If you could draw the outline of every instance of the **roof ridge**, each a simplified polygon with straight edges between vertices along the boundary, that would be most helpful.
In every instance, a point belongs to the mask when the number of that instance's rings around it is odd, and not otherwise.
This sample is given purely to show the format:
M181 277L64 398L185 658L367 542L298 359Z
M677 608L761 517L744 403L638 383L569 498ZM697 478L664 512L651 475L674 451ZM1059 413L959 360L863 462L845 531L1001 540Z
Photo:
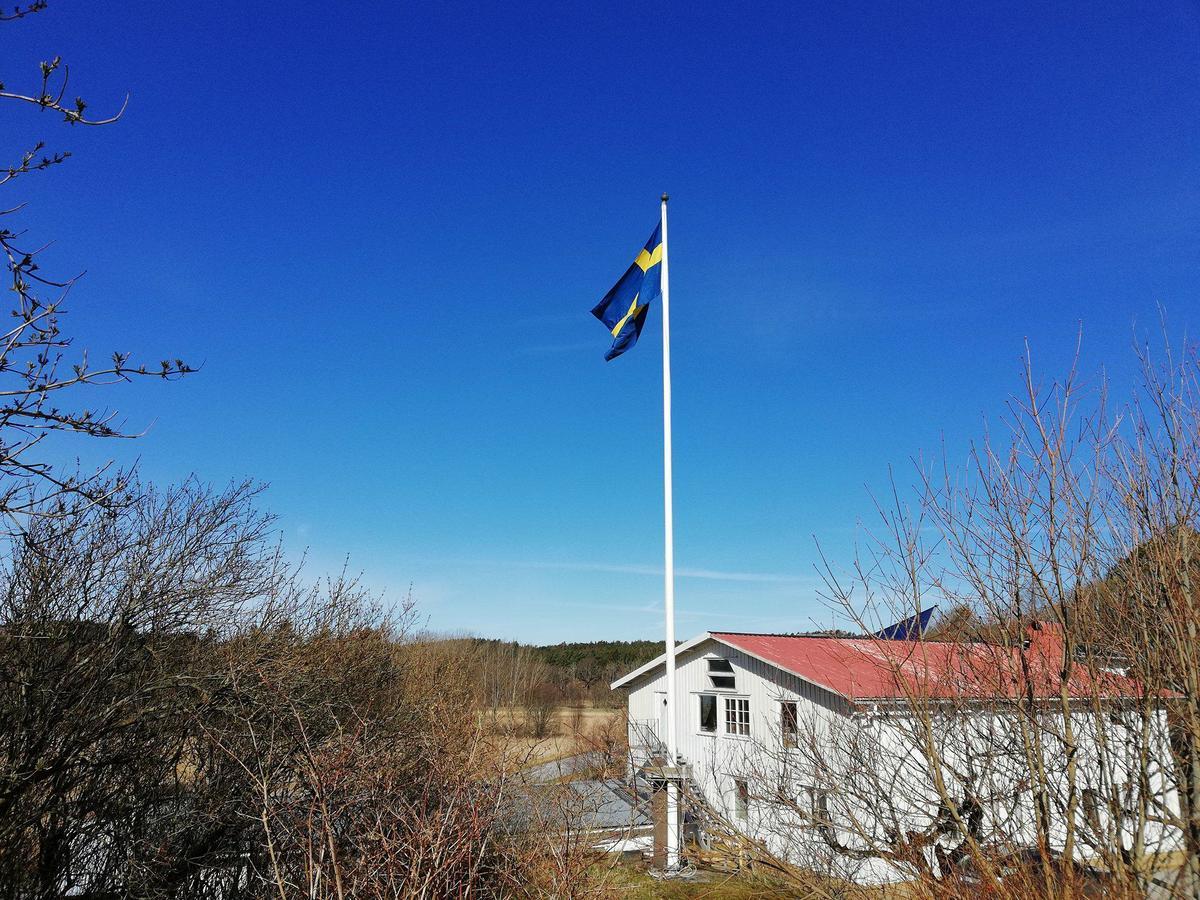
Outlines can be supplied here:
M852 636L830 635L790 632L755 632L733 631L710 631L709 633L714 635L719 634L755 636L783 637L790 638L822 638L845 639L849 637L857 638L867 636Z
M891 639L881 638L874 634L851 635L847 634L800 633L725 631L708 631L712 635L750 636L759 637L774 637L796 639L831 640L848 641L885 641L898 644L905 643L975 645L985 644L989 646L998 646L979 641L963 641L930 639L922 637L918 640L902 641Z

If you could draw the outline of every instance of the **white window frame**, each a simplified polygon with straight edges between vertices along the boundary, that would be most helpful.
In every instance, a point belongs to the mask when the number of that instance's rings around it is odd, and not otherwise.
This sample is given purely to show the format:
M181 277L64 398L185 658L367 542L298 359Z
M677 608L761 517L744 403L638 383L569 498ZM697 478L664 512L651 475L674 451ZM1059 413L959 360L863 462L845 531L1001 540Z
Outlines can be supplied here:
M723 713L724 733L732 737L747 738L751 737L751 719L750 698L746 696L724 696L725 701ZM735 725L735 729L730 728L731 723Z
M710 688L715 691L737 691L736 674L731 663L727 658L714 656L705 657L706 671ZM728 679L730 683L726 685L717 685L715 678ZM721 664L714 669L714 663Z

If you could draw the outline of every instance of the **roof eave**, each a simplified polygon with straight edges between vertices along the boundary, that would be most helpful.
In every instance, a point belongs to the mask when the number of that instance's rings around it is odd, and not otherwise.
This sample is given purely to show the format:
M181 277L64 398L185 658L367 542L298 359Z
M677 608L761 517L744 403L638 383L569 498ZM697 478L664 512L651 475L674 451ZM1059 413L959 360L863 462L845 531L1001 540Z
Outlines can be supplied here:
M791 675L852 703L856 702L857 698L851 697L806 675L800 673L775 661L732 642L714 636L714 640L734 649L778 670Z
M610 684L610 691L626 686L631 682L661 665L665 665L666 654L665 653L628 673ZM704 632L699 635L677 646L675 650L676 655L689 650L706 640L712 638L712 633Z
M702 634L676 647L676 655L691 649L704 641L709 639L753 658L780 671L785 672L826 691L849 702L854 703L856 699L798 672L734 643L716 636L720 633L704 632ZM665 652L664 654L638 668L610 684L610 689L614 690L626 686L633 681L661 665L665 665Z

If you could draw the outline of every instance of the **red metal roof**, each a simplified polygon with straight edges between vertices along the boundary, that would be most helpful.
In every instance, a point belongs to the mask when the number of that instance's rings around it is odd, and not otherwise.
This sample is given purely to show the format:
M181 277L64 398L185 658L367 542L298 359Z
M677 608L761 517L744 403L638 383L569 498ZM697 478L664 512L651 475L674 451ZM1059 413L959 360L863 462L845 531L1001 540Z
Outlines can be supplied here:
M1056 697L1060 694L1063 642L1058 627L1039 622L1030 632L1028 650L987 644L916 641L892 641L873 638L843 638L712 632L712 637L852 700L901 699L908 697L985 699L1023 696ZM1105 672L1090 672L1082 665L1072 665L1066 684L1069 697L1133 697L1142 695L1142 686L1134 679Z

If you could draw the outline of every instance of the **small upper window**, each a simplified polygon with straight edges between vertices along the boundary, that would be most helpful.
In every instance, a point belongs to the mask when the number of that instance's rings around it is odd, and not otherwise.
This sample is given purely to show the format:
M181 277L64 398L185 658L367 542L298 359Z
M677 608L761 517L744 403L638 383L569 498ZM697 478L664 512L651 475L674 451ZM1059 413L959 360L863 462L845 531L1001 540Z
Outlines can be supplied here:
M714 688L729 689L735 689L735 679L732 666L728 660L721 658L708 658L707 663L710 682Z

